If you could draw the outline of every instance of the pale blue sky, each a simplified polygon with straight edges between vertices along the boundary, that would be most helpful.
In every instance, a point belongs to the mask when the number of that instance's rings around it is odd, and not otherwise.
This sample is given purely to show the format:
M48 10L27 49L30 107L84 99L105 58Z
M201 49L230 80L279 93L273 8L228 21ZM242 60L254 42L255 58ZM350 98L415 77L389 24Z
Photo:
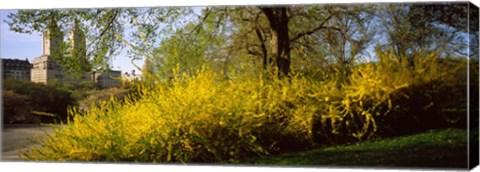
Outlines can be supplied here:
M1 31L0 32L0 56L3 58L14 58L25 59L26 56L30 60L36 57L41 55L41 33L23 34L17 33L9 30L9 25L3 21L7 19L7 15L13 11L9 10L1 10L0 13L1 24L0 27Z
M13 10L0 10L0 18L1 22L0 29L0 57L2 58L23 59L27 58L31 63L34 57L39 57L42 53L42 37L41 33L37 32L30 34L17 33L10 30L8 24L3 20L8 20L7 16L9 13L16 12ZM140 73L132 64L126 53L120 53L122 54L116 57L112 61L112 68L115 70L122 70L123 73L128 72L130 73L135 68L136 73ZM139 66L143 66L143 61L135 61L135 64Z

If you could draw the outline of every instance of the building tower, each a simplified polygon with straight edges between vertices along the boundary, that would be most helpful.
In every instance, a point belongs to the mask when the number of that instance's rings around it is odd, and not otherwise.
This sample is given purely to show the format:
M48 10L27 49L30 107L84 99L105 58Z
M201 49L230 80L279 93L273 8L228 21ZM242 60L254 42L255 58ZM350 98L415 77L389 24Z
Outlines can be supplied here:
M68 44L63 44L63 34L55 23L51 25L43 32L43 46L42 55L33 59L31 74L31 82L47 83L56 80L62 83L78 83L86 81L92 81L97 83L104 88L116 86L121 83L116 78L121 78L121 71L116 71L112 70L107 72L90 74L90 65L87 57L86 48L86 37L80 26L79 20L75 20L68 35ZM84 74L80 74L80 76L74 76L66 75L67 70L58 64L59 60L71 61L77 63L81 63ZM68 53L63 54L63 50L67 50ZM68 45L68 47L64 47L63 45Z
M69 33L69 42L70 40L69 51L71 52L72 56L76 58L85 59L86 57L86 39L84 33L80 27L77 19L75 19L73 25L73 26Z
M43 32L42 48L42 55L33 59L32 63L31 76L31 81L35 82L46 83L52 79L58 78L61 82L63 75L63 70L58 66L57 60L62 58L63 56L62 43L63 45L63 34L57 25L55 21L52 21Z
M63 41L63 34L56 24L56 22L51 22L54 24L51 24L47 27L43 33L43 47L42 56L51 56L49 57L56 56L60 56L57 58L61 58L62 52L61 48L61 44Z

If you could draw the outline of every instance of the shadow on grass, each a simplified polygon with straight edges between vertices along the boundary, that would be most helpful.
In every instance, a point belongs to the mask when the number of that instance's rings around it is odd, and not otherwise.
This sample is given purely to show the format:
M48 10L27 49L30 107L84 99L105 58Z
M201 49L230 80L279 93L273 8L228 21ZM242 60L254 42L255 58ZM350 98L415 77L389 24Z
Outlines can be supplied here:
M388 139L376 141L369 141L351 145L330 147L320 148L308 151L296 153L292 153L269 157L252 159L246 161L247 164L278 166L321 166L344 167L376 167L417 168L444 168L467 169L467 134L466 130L452 129L447 130L435 131L409 136Z

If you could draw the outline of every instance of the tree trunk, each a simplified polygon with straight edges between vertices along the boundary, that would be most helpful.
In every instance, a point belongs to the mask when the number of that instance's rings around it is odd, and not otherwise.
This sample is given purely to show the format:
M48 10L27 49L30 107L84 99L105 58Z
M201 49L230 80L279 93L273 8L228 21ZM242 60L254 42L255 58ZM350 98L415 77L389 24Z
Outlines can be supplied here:
M262 59L262 63L264 71L265 70L269 69L268 68L269 63L272 63L270 62L268 62L268 51L265 44L266 40L265 36L262 35L265 35L261 33L264 33L257 27L255 29L257 36L261 43L261 47L262 55L261 53Z
M290 55L290 42L289 37L287 9L286 7L281 7L271 8L265 7L267 8L261 8L262 12L266 15L270 25L270 29L272 37L270 44L271 58L274 64L278 68L279 75L288 76L290 69L291 58Z

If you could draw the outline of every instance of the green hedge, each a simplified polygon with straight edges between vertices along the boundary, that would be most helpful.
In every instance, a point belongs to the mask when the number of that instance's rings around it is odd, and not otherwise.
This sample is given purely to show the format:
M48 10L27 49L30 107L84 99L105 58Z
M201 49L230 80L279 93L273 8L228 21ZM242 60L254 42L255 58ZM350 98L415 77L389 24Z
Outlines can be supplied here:
M71 91L64 88L47 85L38 83L34 83L29 81L22 81L6 79L7 80L3 80L3 90L8 94L13 93L20 96L24 98L24 103L13 103L11 106L16 109L25 109L30 111L31 115L39 116L37 122L48 123L57 122L67 119L67 108L75 104L75 100L71 96ZM5 112L8 116L21 116L21 114L12 114ZM27 122L31 123L36 121L30 121L17 121L20 122ZM3 101L8 104L7 100ZM9 121L4 121L5 124ZM27 113L26 111L21 113Z

